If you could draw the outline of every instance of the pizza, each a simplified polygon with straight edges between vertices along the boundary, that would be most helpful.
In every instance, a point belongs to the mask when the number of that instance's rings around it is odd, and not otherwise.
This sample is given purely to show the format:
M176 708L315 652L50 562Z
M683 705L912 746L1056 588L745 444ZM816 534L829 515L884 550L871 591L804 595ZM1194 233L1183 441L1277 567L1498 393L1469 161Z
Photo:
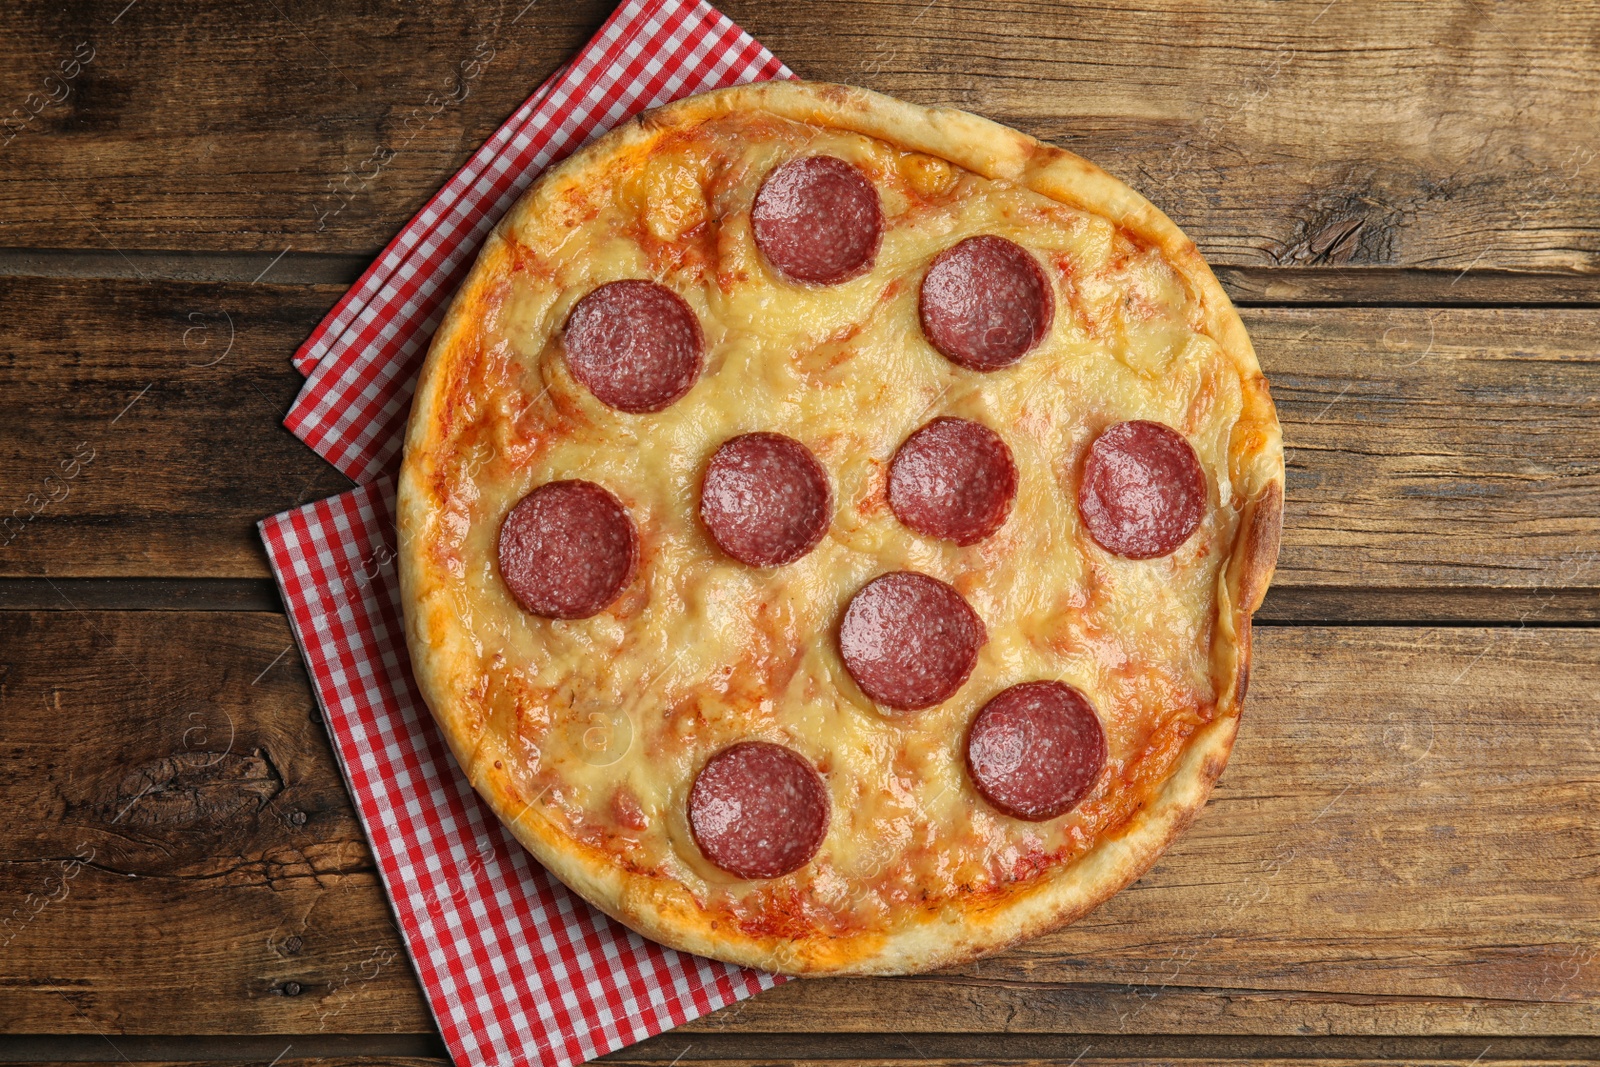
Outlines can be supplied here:
M1248 684L1251 624L1277 559L1283 480L1281 435L1265 380L1237 314L1191 242L1149 202L1085 160L983 119L835 85L781 82L709 92L641 116L542 175L494 230L436 335L416 392L399 485L400 568L408 644L418 686L473 787L532 854L575 892L645 936L677 949L790 974L909 973L960 961L1077 919L1145 871L1204 803L1231 750Z

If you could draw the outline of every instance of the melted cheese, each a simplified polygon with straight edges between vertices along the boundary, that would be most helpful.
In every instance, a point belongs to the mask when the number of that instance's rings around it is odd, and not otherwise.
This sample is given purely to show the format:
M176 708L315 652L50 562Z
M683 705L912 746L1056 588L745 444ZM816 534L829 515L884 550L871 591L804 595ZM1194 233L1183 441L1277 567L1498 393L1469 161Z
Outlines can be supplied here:
M434 553L451 569L459 624L471 635L482 670L471 700L488 750L507 763L528 807L609 862L684 884L703 904L755 932L870 928L963 893L997 890L1069 860L1130 818L1169 772L1185 738L1215 710L1210 654L1218 578L1238 522L1226 456L1242 401L1237 369L1201 330L1197 300L1162 256L1104 219L869 138L772 119L729 117L671 136L512 233L517 267L494 294L476 355L451 392L452 435L438 469L450 508ZM702 762L728 744L753 737L788 745L818 766L832 795L832 824L817 859L796 874L769 882L742 882L709 866L691 840L684 813L688 790ZM610 488L628 507L642 537L639 576L608 611L584 621L553 621L523 614L502 584L495 560L500 520L533 487L560 478L585 478ZM990 635L971 678L950 701L917 714L885 714L858 691L837 654L836 626L849 597L872 577L897 568L924 572L955 585L983 619ZM1106 726L1110 763L1094 793L1072 814L1036 825L1000 816L973 791L964 767L965 729L982 704L1010 684L1061 678L1088 694ZM562 358L561 327L573 304L601 282L653 278L681 294L700 317L708 347L705 374L685 397L660 414L633 416L607 409L570 376ZM1108 555L1089 540L1076 514L1076 476L1083 450L1107 424L1135 418L1164 421L1189 437L1207 472L1211 508L1197 533L1170 557L1134 563ZM836 510L825 540L798 563L759 571L720 555L696 517L700 476L711 453L728 437L760 429L790 435L811 447L833 481ZM1046 340L1014 367L983 375L952 365L924 341L917 317L918 283L935 254L973 234L999 234L1034 252L1054 287L1058 310ZM814 289L784 282L768 269L753 242L747 213L762 177L787 158L822 152L854 162L879 187L887 226L873 271L845 284ZM1015 454L1020 488L1007 523L988 540L965 549L920 536L898 523L885 501L886 464L908 434L939 414L974 419L999 431Z

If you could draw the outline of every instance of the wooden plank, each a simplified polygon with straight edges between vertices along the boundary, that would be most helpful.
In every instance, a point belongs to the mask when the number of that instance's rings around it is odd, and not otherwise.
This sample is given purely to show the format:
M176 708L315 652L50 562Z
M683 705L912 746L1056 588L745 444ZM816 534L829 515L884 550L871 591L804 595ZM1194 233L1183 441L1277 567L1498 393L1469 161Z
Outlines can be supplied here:
M1276 582L1285 586L1484 586L1545 592L1596 586L1600 573L1600 438L1592 431L1600 411L1600 363L1591 313L1513 309L1287 309L1244 314L1272 387L1287 441L1286 529ZM1517 620L1538 619L1539 607Z
M1251 703L1235 758L1205 815L1148 876L1076 926L972 965L922 979L795 981L691 1027L705 1035L795 1031L906 1034L989 1031L1104 1034L1600 1035L1600 754L1589 709L1600 694L1600 630L1298 628L1260 629ZM252 613L0 614L5 733L0 762L0 891L15 930L0 960L0 1029L76 1033L297 1033L420 1030L428 1025L369 864L279 617Z
M303 383L287 359L337 294L337 289L247 285L92 283L67 279L0 279L0 296L9 310L8 348L0 356L11 410L28 416L0 421L0 575L70 577L179 575L212 578L266 578L270 574L253 524L268 514L341 491L351 484L281 426L281 420Z
M529 5L523 0L488 4L322 5L299 0L277 0L258 7L185 10L158 4L82 3L63 11L41 4L15 20L0 46L0 93L11 124L0 130L7 179L0 187L0 243L11 247L133 249L377 252L543 80L589 38L614 5L608 0Z
M800 1059L784 1061L798 1067L897 1067L908 1062L926 1064L930 1067L1029 1067L1051 1065L1093 1067L1171 1067L1172 1061L1145 1057L1113 1059L1101 1056L1065 1055L1051 1058L1003 1059L980 1055L969 1058L945 1058L847 1059ZM1180 1061L1188 1067L1355 1067L1375 1062L1369 1059L1355 1060L1311 1058L1279 1059L1217 1059L1202 1057L1183 1057ZM1535 1064L1581 1063L1576 1061L1486 1059L1479 1060L1406 1060L1416 1067L1470 1067L1473 1063L1503 1067L1531 1067ZM733 1067L737 1064L749 1064L749 1060L714 1060L686 1057L675 1062L664 1059L628 1061L638 1063L696 1065L707 1067ZM1085 1047L1092 1048L1094 1043L1088 1042Z
M291 1055L272 1062L285 1067L381 1067L453 1067L452 1061L447 1058L423 1058L380 1056L328 1057L296 1057ZM116 1062L138 1063L145 1067L198 1067L202 1064L217 1065L219 1060L135 1060L129 1059ZM41 1067L66 1067L70 1064L103 1063L105 1060L58 1060L54 1061L37 1061ZM269 1067L269 1060L222 1060L224 1064L233 1063L243 1067L247 1064L257 1067ZM685 1060L684 1064L694 1064L701 1061ZM1454 1065L1440 1064L1440 1067L1454 1067Z
M1442 1038L1215 1035L936 1033L900 1034L714 1033L673 1031L609 1055L607 1061L650 1064L703 1062L722 1063L761 1061L821 1063L1013 1063L1196 1064L1270 1064L1422 1063L1592 1062L1600 1058L1600 1044L1591 1038L1449 1037Z
M1124 1064L1191 1063L1203 1067L1225 1063L1330 1065L1384 1063L1457 1065L1560 1064L1593 1063L1600 1059L1600 1042L1592 1038L1434 1038L1290 1037L1217 1035L929 1034L684 1033L672 1031L617 1051L599 1060L603 1063L659 1064L808 1063L837 1065L930 1063ZM446 1064L442 1042L436 1035L343 1035L299 1034L208 1037L117 1036L114 1043L99 1035L0 1036L0 1054L8 1062L186 1064L236 1062L265 1065L274 1060L287 1067L312 1063L363 1064Z
M1007 6L1004 19L976 0L852 0L774 5L738 0L726 9L804 77L857 83L922 103L963 106L1080 152L1141 189L1185 227L1217 263L1232 266L1350 264L1592 273L1600 253L1600 166L1590 132L1600 124L1600 9L1553 0L1513 5L1461 0L1420 10L1368 0L1308 0L1213 7L1163 0L1127 7L1035 1ZM0 188L0 246L54 248L376 252L539 82L582 43L612 5L604 0L576 4L326 8L288 0L275 6L199 13L148 3L114 19L119 3L30 11L0 43L0 98L36 114L5 146L8 180ZM93 51L67 78L74 49Z
M1005 1059L983 1056L969 1058L919 1057L912 1061L934 1067L1044 1067L1048 1065L1092 1067L1155 1067L1164 1061L1151 1058L1113 1058L1080 1055L1045 1058ZM1310 1058L1280 1059L1221 1059L1184 1057L1181 1062L1188 1067L1355 1067L1374 1061ZM785 1061L797 1067L901 1067L910 1057L890 1059L799 1059ZM1546 1060L1427 1060L1406 1060L1416 1067L1469 1067L1472 1063L1522 1067L1553 1063ZM711 1067L731 1067L748 1064L749 1060L710 1060L690 1057L675 1061L664 1059L629 1061L669 1066L673 1063ZM1088 1042L1085 1047L1092 1048L1094 1043Z
M283 612L283 604L275 583L268 579L142 579L136 578L40 579L12 578L0 580L0 611L37 611L118 610Z
M283 618L269 613L53 613L0 615L0 694L6 731L0 753L0 802L8 813L0 849L0 1032L325 1032L431 1028Z
M1592 306L1600 303L1600 274L1557 274L1474 269L1470 271L1436 271L1411 268L1367 267L1332 268L1236 267L1217 265L1214 270L1231 299L1240 306L1278 306L1307 304L1434 307L1463 306Z
M357 282L372 258L362 253L238 252L199 251L108 251L89 249L0 249L0 276L137 280L147 282L185 281L214 282L266 282L276 285L325 285L347 287ZM1579 298L1582 283L1574 278L1571 285L1559 290L1568 303ZM1347 272L1316 272L1334 277ZM1467 278L1481 281L1476 273Z
M281 1055L284 1065L298 1059L409 1061L448 1064L446 1048L438 1032L410 1034L359 1034L320 1033L207 1036L185 1035L133 1035L67 1034L0 1035L0 1056L5 1063L184 1062L248 1062L265 1065ZM1544 1048L1541 1041L1530 1048Z
M1600 83L1595 74L1600 8L1546 3L1513 7L1461 1L1416 10L1377 2L1312 0L1213 7L1172 0L1129 7L1035 1L1007 6L1004 19L979 0L890 0L879 4L781 5L739 0L728 9L803 76L863 84L923 104L961 106L1073 150L1134 185L1182 225L1212 260L1231 266L1362 264L1462 269L1512 267L1588 271L1597 263L1600 163L1590 131L1600 122Z
M1263 308L1244 312L1279 405L1289 449L1287 524L1278 588L1412 590L1454 585L1517 589L1526 595L1495 619L1560 621L1562 591L1600 589L1600 438L1591 429L1600 409L1600 309ZM263 578L268 572L252 524L266 514L337 491L349 484L278 425L301 381L285 360L333 294L326 287L101 281L11 278L0 282L14 324L6 371L12 403L32 416L0 425L0 499L14 510L0 540L0 577L154 577Z
M1329 623L1371 623L1425 625L1481 625L1505 622L1543 626L1600 623L1600 589L1535 588L1522 590L1482 587L1390 588L1274 585L1254 617L1257 626ZM5 604L7 583L0 582L0 605Z

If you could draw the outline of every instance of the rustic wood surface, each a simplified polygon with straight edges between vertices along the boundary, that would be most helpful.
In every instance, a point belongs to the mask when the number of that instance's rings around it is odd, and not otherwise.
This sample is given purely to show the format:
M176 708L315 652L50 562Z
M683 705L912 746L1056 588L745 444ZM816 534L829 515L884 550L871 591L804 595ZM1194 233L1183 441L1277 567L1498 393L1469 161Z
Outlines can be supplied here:
M628 1063L1347 1065L1398 1062L1455 1066L1600 1062L1600 248L1600 4L1487 0L1393 6L1373 0L1131 3L727 2L721 6L801 74L972 109L1087 155L1149 195L1194 236L1239 304L1273 386L1288 444L1287 524L1278 579L1260 615L1251 701L1233 762L1200 820L1143 880L1076 926L980 963L912 980L798 981L610 1057ZM400 944L255 536L256 519L349 485L278 424L301 383L287 357L382 245L528 93L596 29L612 1L191 5L164 0L10 4L0 42L0 519L0 858L0 1063L446 1064Z
M1591 710L1600 693L1600 631L1581 628L1260 627L1252 699L1235 757L1203 817L1142 881L1075 926L987 960L916 980L797 981L684 1028L688 1031L970 1031L1051 1032L1066 1018L1087 1033L1551 1035L1600 1032L1600 824L1600 750ZM16 650L3 678L10 748L0 769L0 803L15 814L9 849L31 859L0 867L0 900L36 895L39 906L10 919L11 959L47 970L7 970L0 1027L22 1032L363 1032L427 1025L355 818L344 797L283 619L266 613L0 612L0 641Z
M1599 100L1593 62L1600 12L1593 4L1470 0L1427 7L1335 0L1218 4L1157 0L1126 7L1032 1L1006 5L1004 18L975 0L834 1L818 3L726 3L725 10L804 77L867 85L914 101L964 106L1081 152L1153 197L1222 265L1273 266L1333 264L1585 272L1600 246ZM613 5L607 0L524 6L525 1L332 9L301 0L280 0L249 14L148 0L118 17L126 0L56 5L35 1L0 45L0 101L63 94L8 145L0 243L14 247L376 252L535 84L584 41ZM71 81L43 84L79 46L92 58Z

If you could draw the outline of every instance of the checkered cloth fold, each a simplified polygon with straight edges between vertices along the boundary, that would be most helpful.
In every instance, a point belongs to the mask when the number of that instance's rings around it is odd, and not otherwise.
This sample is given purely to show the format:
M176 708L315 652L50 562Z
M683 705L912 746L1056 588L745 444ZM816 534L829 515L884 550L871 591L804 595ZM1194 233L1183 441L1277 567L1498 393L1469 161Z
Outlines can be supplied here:
M307 381L285 424L360 486L348 493L263 520L259 528L337 756L430 1008L456 1063L566 1065L602 1055L775 985L781 978L668 950L617 924L566 889L532 860L469 786L416 690L406 650L395 567L394 488L389 472L398 456L417 371L439 317L491 227L542 169L643 109L716 87L791 75L770 53L703 0L625 0L584 50L536 91L386 248L294 356Z

